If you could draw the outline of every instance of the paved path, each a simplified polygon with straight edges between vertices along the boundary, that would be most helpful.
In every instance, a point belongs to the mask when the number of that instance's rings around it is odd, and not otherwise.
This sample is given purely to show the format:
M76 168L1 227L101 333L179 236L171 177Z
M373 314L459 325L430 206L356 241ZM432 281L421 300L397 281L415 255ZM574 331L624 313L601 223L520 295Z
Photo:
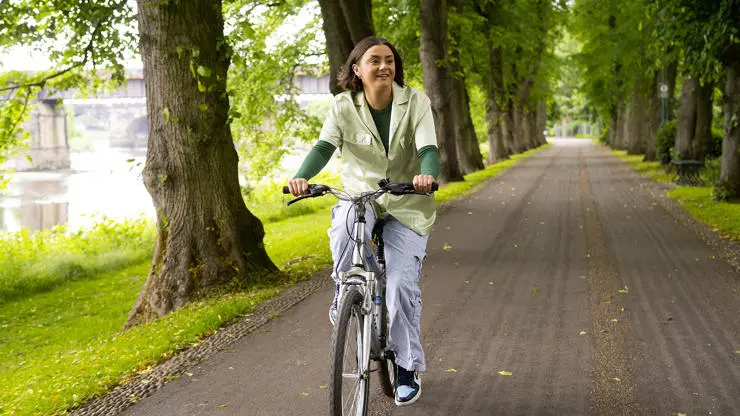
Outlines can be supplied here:
M428 258L421 281L424 298L422 333L429 369L423 376L423 397L414 407L397 408L378 391L373 391L371 415L687 415L740 415L740 275L692 230L678 221L644 189L655 188L606 151L585 140L554 140L552 147L523 162L468 199L461 201L441 215L429 243ZM332 291L328 286L203 363L125 411L124 415L327 415L328 340L331 336L326 314Z

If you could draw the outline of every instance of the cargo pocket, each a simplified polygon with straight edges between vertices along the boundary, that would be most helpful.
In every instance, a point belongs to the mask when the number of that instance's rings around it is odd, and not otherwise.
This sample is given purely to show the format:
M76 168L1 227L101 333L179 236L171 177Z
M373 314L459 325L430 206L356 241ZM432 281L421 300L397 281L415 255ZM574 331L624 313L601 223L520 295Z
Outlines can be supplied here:
M414 277L414 281L418 284L420 280L423 262L424 262L426 258L425 254L424 256L414 256L416 264L415 265L415 270L416 274Z
M422 308L422 301L420 292L416 292L412 297L411 300L412 314L412 318L411 323L413 328L418 328L420 324L420 320Z

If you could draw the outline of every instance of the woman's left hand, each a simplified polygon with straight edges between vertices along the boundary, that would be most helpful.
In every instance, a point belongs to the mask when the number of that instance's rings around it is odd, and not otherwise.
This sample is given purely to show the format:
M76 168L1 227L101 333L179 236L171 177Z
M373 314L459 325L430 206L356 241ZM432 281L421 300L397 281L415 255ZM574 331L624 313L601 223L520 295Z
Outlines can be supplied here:
M430 175L416 175L413 180L414 189L418 192L426 192L424 193L432 192L432 184L435 183L434 177Z

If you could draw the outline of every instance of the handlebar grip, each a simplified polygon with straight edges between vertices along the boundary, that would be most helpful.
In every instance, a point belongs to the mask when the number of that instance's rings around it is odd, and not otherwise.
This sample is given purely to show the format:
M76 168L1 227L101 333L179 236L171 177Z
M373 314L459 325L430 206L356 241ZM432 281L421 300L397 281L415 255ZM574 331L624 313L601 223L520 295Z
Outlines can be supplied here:
M290 194L290 191L288 186L284 186L282 190L282 193L285 194Z
M435 181L432 185L432 191L434 192L438 190L439 186L440 185L436 182Z

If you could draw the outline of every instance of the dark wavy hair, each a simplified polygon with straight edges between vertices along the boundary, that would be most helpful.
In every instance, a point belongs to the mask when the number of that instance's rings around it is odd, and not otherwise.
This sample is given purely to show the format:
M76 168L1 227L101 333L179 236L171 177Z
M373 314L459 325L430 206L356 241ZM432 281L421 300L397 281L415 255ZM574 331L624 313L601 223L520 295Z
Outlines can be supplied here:
M356 64L358 63L367 50L376 45L384 45L389 47L393 54L395 63L395 72L394 81L400 86L404 86L404 76L402 59L395 47L389 41L384 38L374 37L370 36L363 39L356 44L338 75L338 85L345 90L362 91L363 89L362 81L357 77L352 68Z

